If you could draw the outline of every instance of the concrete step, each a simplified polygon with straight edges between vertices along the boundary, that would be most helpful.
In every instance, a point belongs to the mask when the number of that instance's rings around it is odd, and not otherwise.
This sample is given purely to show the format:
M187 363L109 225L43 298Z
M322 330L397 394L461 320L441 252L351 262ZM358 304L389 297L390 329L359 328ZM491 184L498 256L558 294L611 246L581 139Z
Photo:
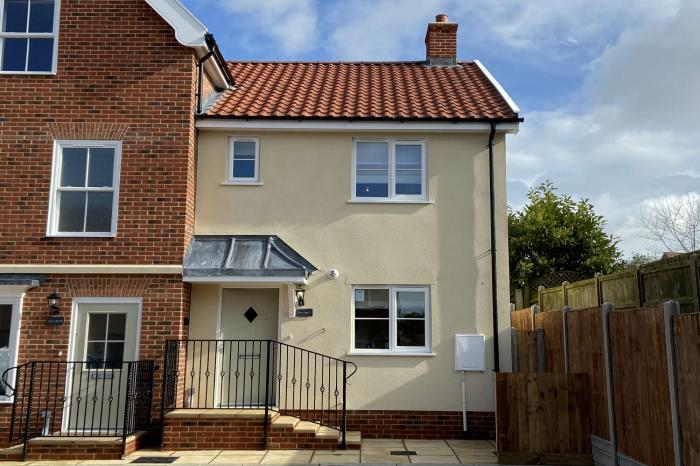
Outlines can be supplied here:
M292 416L287 416L281 415L272 421L271 426L279 428L294 428L301 420L297 418Z
M305 433L317 433L317 432L321 426L315 423L306 421L299 421L294 427L294 432Z

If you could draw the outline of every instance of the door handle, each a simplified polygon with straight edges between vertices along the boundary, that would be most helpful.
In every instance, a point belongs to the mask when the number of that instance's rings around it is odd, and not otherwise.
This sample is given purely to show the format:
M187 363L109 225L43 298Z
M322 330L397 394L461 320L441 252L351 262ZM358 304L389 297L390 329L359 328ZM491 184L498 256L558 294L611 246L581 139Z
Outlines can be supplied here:
M256 353L258 354L239 354L238 358L241 359L260 359L261 356L260 353Z

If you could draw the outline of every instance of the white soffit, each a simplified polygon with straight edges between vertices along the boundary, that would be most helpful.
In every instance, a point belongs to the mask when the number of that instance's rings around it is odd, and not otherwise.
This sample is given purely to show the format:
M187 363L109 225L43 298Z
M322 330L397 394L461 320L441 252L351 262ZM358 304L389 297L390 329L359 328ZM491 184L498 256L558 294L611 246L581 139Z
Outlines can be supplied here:
M474 62L494 86L502 96L511 108L514 113L520 113L520 109L517 105L505 90L495 78L485 67L479 60L474 60Z

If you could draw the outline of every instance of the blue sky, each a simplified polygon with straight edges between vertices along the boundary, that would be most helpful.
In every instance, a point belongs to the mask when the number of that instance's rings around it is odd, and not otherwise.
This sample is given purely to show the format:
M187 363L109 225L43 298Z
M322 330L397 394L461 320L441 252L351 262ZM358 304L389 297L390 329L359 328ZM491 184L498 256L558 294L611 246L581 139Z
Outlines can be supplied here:
M460 60L480 59L520 106L526 120L519 134L510 138L508 156L508 186L510 206L522 207L528 188L548 178L569 195L589 198L608 221L608 230L621 239L625 253L656 251L658 247L646 239L640 217L649 207L670 196L678 200L700 191L700 136L694 123L700 116L700 32L700 2L693 0L544 0L529 3L519 0L256 0L182 0L216 37L226 58L233 60L423 60L426 24L440 11L459 23L458 52Z

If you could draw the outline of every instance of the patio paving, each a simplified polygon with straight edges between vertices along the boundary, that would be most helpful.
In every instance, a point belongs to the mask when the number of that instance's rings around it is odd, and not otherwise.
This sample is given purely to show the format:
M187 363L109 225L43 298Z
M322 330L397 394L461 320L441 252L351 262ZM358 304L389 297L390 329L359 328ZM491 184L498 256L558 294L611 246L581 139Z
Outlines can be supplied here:
M297 465L302 464L330 465L375 464L380 465L421 464L426 465L461 464L473 466L497 463L497 459L494 442L482 440L406 440L384 439L363 439L360 450L225 450L179 451L141 450L129 456L124 460L49 461L3 462L0 466L6 465L57 466L78 464L82 466L128 464L136 458L144 456L170 456L178 458L171 464L196 465L212 464L221 465L273 464ZM415 452L415 455L397 455L391 453L396 451Z

